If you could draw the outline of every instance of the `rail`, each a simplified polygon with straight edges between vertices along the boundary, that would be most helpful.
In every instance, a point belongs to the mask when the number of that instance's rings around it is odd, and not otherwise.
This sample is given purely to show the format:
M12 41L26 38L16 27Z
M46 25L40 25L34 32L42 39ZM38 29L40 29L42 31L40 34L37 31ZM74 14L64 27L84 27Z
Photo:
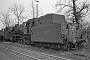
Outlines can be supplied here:
M46 53L36 52L37 51L27 50L28 49L20 48L20 47L15 47L15 46L6 45L5 47L3 47L4 49L11 51L27 57L34 59L34 60L70 60L71 59L63 58L63 57L59 57L54 55L45 54ZM7 47L9 47L8 49ZM11 48L10 48L11 47ZM13 48L13 49L12 48ZM23 53L22 53L23 52Z

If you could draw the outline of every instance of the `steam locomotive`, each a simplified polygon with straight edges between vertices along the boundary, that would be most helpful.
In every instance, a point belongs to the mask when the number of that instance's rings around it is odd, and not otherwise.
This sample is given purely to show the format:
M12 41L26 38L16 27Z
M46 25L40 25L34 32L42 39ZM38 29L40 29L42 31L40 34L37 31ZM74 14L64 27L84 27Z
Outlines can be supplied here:
M64 15L52 14L46 14L46 15L36 18L30 19L21 25L18 25L12 28L12 30L7 29L9 30L7 31L10 31L8 35L10 34L11 35L7 38L9 39L13 42L18 41L24 44L29 44L35 46L45 47L49 48L60 49L67 50L75 48L80 48L83 42L85 42L85 39L83 39L82 34L82 25L78 23L66 23L65 21L65 17Z

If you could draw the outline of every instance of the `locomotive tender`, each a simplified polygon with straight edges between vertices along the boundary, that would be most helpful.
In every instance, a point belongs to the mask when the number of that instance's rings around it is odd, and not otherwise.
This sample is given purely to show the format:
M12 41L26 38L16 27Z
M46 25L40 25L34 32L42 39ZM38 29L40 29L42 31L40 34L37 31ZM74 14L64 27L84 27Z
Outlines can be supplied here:
M22 40L23 43L27 43L25 42L26 40L28 44L34 45L36 46L45 47L57 49L69 50L70 49L80 47L83 42L85 41L82 37L82 28L81 24L75 23L66 23L65 21L65 17L64 15L52 14L46 14L46 15L36 18L31 19L27 21L25 25L27 26L21 25L21 29L20 30L20 25L18 29L24 33L22 35L20 32L20 38L17 37L16 40L17 38ZM14 32L15 29L15 33L17 31L18 31L16 28L18 27L14 28L13 32ZM16 35L13 33L14 34L14 35L12 35L11 34L11 38L12 36L14 37ZM13 42L13 38L11 39ZM15 42L15 37L14 40Z
M82 29L80 24L74 23L66 23L65 21L65 17L63 15L51 14L47 14L47 15L37 18L31 21L33 22L29 25L32 26L33 23L33 27L29 29L31 36L31 44L33 45L45 47L59 49L69 49L79 47L82 43L83 42L84 42L82 38L81 31Z

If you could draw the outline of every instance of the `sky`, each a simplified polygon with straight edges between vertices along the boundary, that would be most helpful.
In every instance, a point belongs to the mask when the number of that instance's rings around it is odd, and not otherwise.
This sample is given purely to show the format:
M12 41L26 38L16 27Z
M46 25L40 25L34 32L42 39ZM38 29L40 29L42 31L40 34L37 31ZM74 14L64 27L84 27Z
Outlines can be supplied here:
M30 3L29 5L30 1L30 0L0 0L0 11L4 11L8 9L13 3L23 4L25 7L29 8ZM54 10L54 8L53 8L56 2L56 0L39 0L39 8L43 11L44 15L46 13L52 13Z
M15 3L24 5L27 9L30 8L30 0L0 0L0 13L2 11L3 12L8 10L8 8L9 8ZM57 0L39 0L38 6L39 10L40 8L43 13L42 14L44 15L48 13L52 13L56 11L55 10L54 7ZM3 28L3 25L0 21L0 29ZM32 0L34 1L36 0Z
M0 12L3 11L3 12L7 10L9 8L15 3L24 5L25 7L25 8L29 9L30 7L30 0L0 0ZM37 5L39 5L39 9L41 9L43 13L43 15L50 13L54 13L55 11L54 7L57 1L58 0L39 0L39 4ZM0 29L4 28L3 27L3 25L0 21ZM34 1L36 0L32 0ZM90 3L90 0L89 1Z

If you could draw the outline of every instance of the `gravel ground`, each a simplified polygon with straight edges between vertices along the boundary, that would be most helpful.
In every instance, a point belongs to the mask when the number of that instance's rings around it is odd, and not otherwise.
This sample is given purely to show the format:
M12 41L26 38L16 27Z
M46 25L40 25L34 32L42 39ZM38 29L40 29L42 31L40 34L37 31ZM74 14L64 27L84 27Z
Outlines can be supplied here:
M58 56L66 58L70 58L76 60L90 60L90 55L89 57L90 53L89 55L89 49L87 48L82 49L75 51L74 50L70 51L61 51L49 49L37 47L35 47L28 45L23 45L16 43L5 43L7 44L18 47L24 48L30 50L39 52L49 54Z

